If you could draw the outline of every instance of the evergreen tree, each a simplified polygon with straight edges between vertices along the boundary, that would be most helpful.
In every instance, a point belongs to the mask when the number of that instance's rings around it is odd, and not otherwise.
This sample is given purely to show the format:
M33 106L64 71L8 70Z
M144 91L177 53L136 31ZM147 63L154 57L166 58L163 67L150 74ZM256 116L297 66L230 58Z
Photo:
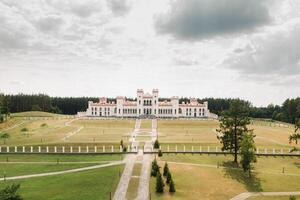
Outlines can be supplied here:
M168 184L169 184L172 178L171 172L169 171L167 175L166 182Z
M234 100L230 105L230 106L229 110L223 112L221 117L219 121L220 121L220 128L216 131L220 133L217 137L220 141L223 146L222 147L222 151L227 150L234 153L234 162L238 164L237 158L238 152L240 148L240 143L243 135L249 132L250 130L246 126L250 124L250 120L248 116L249 108L249 104L247 104L240 100Z
M163 154L161 150L158 151L158 156L161 157L163 156Z
M155 158L153 162L152 161L151 175L151 176L156 177L157 175L158 172L159 174L159 167Z
M160 145L158 139L156 139L154 143L154 149L159 149Z
M160 172L158 171L157 175L156 176L156 192L159 193L163 193L164 191L164 185L162 177Z
M169 192L172 193L176 192L175 185L173 179L171 179L169 185Z
M296 197L292 195L292 196L289 197L289 200L296 200Z
M300 119L296 119L294 133L289 136L289 142L292 143L292 141L295 141L296 146L298 144L298 140L300 140Z
M17 193L20 187L20 185L18 184L12 184L11 186L7 186L7 187L0 191L0 199L3 200L23 200L23 198L18 194Z
M241 147L241 161L240 161L243 168L244 172L249 172L249 178L251 175L251 169L253 168L251 164L251 163L256 162L256 157L255 153L256 149L254 141L254 135L251 133L250 133L242 136Z
M163 176L166 177L167 177L167 175L169 172L169 170L167 162L166 161L163 169Z

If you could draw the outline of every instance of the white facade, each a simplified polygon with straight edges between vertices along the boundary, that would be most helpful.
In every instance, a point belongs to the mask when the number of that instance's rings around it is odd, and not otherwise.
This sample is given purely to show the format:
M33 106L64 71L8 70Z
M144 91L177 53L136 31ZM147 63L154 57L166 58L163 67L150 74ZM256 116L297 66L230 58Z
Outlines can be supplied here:
M176 118L180 117L195 118L207 118L213 116L208 109L208 105L207 101L202 104L197 102L196 98L191 98L189 103L184 102L181 104L179 104L179 97L172 97L166 101L159 101L159 92L157 89L153 89L152 94L146 93L141 89L137 89L137 94L136 101L128 100L124 97L117 97L116 101L108 101L106 97L99 98L99 102L95 103L91 101L88 102L88 107L86 112L86 116L91 117L145 117L149 116L161 118Z

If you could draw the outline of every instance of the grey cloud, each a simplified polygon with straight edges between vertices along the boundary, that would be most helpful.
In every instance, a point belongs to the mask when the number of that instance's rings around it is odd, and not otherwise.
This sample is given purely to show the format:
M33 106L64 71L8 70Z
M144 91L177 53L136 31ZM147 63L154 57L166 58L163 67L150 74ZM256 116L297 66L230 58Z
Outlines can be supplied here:
M128 13L128 12L130 9L130 7L127 1L125 0L107 0L107 2L109 6L114 14L119 16L123 16Z
M61 26L64 22L60 17L56 16L46 16L48 17L40 18L36 23L36 24L39 29L44 32L55 32L59 30Z
M244 1L238 0L178 0L171 3L171 7L168 13L162 14L156 17L155 22L155 27L158 33L163 34L169 34L178 39L187 40L194 40L208 38L215 36L234 33L238 33L246 31L250 31L270 21L270 17L268 11L264 5L267 1L257 0Z
M238 71L242 74L261 75L263 76L267 74L272 75L289 76L297 74L300 74L300 24L294 28L288 33L282 31L268 35L268 37L257 36L253 39L251 47L247 46L238 54L233 54L224 62L225 66Z

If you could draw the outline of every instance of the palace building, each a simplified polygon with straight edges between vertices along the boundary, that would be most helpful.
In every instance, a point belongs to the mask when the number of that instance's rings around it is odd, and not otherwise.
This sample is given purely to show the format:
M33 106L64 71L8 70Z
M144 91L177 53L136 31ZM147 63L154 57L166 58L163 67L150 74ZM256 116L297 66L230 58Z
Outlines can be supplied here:
M81 116L92 117L151 117L164 118L216 118L216 115L209 112L208 106L208 102L200 103L194 98L191 98L189 102L185 102L179 103L179 98L175 96L168 99L164 101L159 101L159 93L158 89L153 89L152 94L148 93L144 93L142 89L137 89L137 95L135 100L129 100L122 96L118 96L115 101L108 101L108 99L104 97L99 98L99 102L95 102L89 101L87 111L83 112L77 114Z

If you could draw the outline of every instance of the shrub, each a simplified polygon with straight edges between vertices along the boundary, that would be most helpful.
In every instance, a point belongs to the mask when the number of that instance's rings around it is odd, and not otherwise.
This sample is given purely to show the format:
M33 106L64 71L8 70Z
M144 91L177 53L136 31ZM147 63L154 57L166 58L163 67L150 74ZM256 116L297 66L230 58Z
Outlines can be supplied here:
M290 195L289 200L296 200L296 197L295 196L291 196Z
M158 151L158 156L161 157L163 156L163 154L161 150Z
M169 170L167 162L166 162L163 169L163 176L166 177L167 177L167 176L169 172Z
M159 193L163 193L164 191L164 185L162 177L160 172L158 171L157 175L156 176L156 192Z
M158 140L156 139L154 143L154 149L159 149L160 145Z
M173 179L171 179L170 182L169 187L169 191L170 193L174 193L176 190L175 189L175 185Z
M46 127L47 125L48 124L45 123L41 124L41 127Z
M21 132L27 132L29 130L25 127L21 129Z

